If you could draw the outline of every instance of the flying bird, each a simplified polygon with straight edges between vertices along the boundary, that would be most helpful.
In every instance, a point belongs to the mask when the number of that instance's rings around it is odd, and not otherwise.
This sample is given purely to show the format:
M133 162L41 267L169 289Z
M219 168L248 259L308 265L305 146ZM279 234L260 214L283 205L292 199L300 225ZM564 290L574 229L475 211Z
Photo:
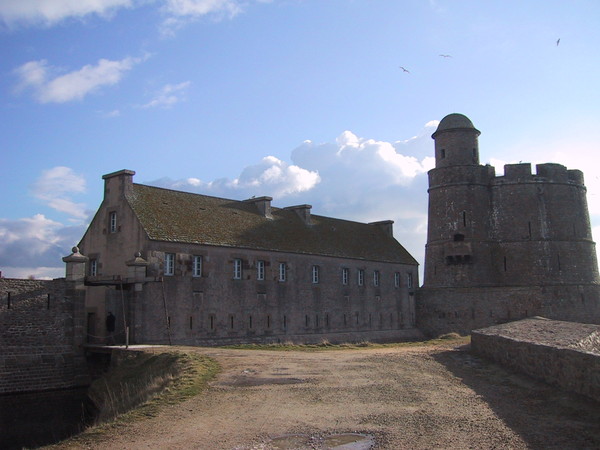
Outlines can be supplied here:
M400 66L398 67L403 70L403 72L409 73L411 72L402 66Z
M446 54L441 54L438 56L445 58L450 58L453 56Z
M560 42L560 38L556 41L556 45L558 46Z

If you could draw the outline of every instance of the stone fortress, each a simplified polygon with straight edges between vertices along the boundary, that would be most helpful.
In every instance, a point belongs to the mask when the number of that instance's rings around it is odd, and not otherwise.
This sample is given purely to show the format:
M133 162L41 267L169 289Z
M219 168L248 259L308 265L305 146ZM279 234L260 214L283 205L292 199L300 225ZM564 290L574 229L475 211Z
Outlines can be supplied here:
M443 119L432 137L435 142L435 168L429 172L429 195L428 232L425 257L424 283L417 293L417 326L428 335L450 332L468 333L473 329L533 316L587 323L600 323L600 299L598 267L595 246L592 237L582 171L570 170L559 164L538 164L534 174L529 163L504 165L504 176L496 176L494 166L479 164L478 131L466 116L459 114L450 114Z
M534 175L529 164L506 164L503 176L496 176L494 167L479 164L478 131L467 117L457 113L444 117L434 134L436 167L429 172L429 216L424 283L419 287L417 263L393 237L391 220L364 224L313 215L308 205L272 209L270 197L252 198L242 202L133 184L134 172L125 170L105 175L105 198L74 254L64 258L67 278L50 281L0 279L0 380L22 380L0 385L0 392L56 389L85 383L84 344L124 343L128 334L130 343L209 345L242 342L302 342L366 340L402 340L453 332L468 334L472 330L536 316L565 321L600 325L600 283L595 247L592 237L582 173L557 164L538 164ZM115 314L116 331L107 333L104 320L109 311ZM30 369L48 367L38 373Z

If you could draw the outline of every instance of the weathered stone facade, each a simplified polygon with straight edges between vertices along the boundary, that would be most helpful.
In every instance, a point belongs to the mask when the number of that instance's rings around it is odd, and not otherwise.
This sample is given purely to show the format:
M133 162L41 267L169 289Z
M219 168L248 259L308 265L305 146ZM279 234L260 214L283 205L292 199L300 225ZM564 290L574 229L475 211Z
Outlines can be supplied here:
M542 318L531 318L506 324L489 327L485 329L473 330L471 343L473 353L482 356L546 382L600 401L600 326L594 325L550 320Z
M429 172L429 208L424 283L418 294L417 318L419 327L428 334L438 334L452 331L466 333L473 329L534 315L542 315L550 318L600 323L599 277L595 246L592 238L583 175L580 170L568 170L560 164L538 164L534 175L529 164L510 164L505 166L503 176L496 176L494 167L479 164L478 131L467 117L459 114L451 114L443 119L434 134L436 167Z
M77 283L60 279L49 281L6 279L0 277L0 394L7 393L61 389L85 385L89 383L83 348L85 291L77 288Z
M87 313L96 320L90 323L89 335L98 342L124 342L127 327L131 343L169 343L203 345L243 342L313 342L325 339L333 342L407 339L421 336L415 325L414 295L418 284L417 263L392 236L392 221L364 224L311 215L309 204L281 209L271 207L269 197L255 198L242 202L132 184L133 171L121 171L105 176L105 199L80 244L82 254L89 258L87 280ZM116 318L115 333L106 333L103 320L110 311Z

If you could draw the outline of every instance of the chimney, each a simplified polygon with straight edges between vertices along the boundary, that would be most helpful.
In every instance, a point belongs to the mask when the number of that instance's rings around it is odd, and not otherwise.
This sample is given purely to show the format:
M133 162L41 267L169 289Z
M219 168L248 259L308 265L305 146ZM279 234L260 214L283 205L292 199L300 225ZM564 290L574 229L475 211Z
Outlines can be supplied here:
M394 221L390 220L386 220L384 221L372 222L368 225L373 225L378 227L386 233L389 237L393 237L393 225Z
M291 206L284 208L286 210L293 210L301 219L306 225L312 225L311 218L311 210L312 206L307 204Z
M271 205L272 197L264 196L260 197L255 197L245 200L245 202L252 203L256 206L260 214L265 218L272 219L271 210Z
M121 197L130 193L132 189L134 171L124 169L119 171L104 175L102 177L105 182L104 200L110 199L115 200L119 197Z

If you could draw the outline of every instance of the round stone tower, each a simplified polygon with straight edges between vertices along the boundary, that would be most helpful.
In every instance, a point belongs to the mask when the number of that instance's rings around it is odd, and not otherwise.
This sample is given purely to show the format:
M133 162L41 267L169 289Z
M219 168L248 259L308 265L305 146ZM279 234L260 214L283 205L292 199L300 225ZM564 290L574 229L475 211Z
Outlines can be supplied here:
M480 133L466 116L459 114L451 114L443 118L432 137L435 141L436 167L429 172L429 197L428 236L426 250L424 286L430 287L453 286L468 286L485 284L488 271L484 261L488 260L489 248L488 244L490 200L489 189L490 182L494 177L494 169L490 166L480 166L479 160L478 137Z
M451 332L467 333L474 329L536 315L554 319L600 324L600 280L594 242L592 238L583 175L579 170L570 170L559 164L538 164L534 175L530 163L504 165L504 175L496 176L493 166L479 164L478 131L466 116L459 114L450 114L441 121L432 137L435 142L435 168L429 171L429 191L428 232L425 257L424 283L417 293L417 324L425 333L433 335Z

